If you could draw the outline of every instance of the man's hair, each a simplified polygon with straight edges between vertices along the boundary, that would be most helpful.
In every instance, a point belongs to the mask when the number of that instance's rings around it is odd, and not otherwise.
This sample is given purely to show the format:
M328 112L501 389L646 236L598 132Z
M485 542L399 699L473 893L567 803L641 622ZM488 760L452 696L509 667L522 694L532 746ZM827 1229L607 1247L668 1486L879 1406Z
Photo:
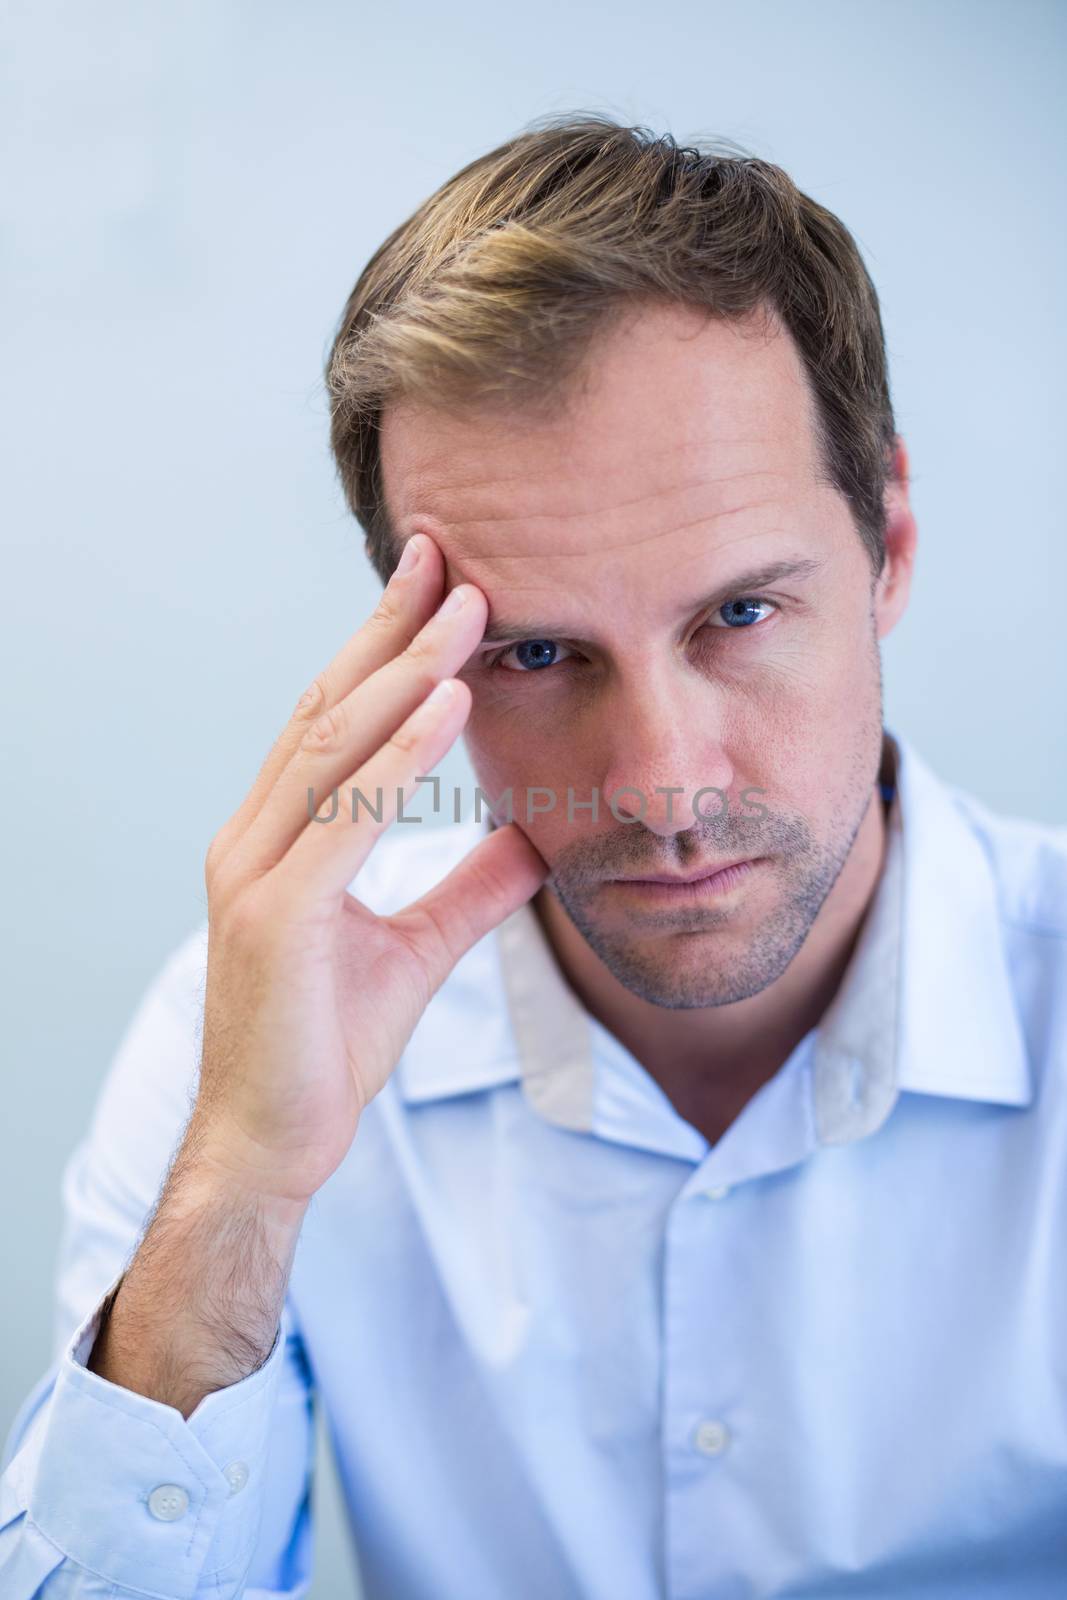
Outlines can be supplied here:
M854 240L836 216L800 191L782 169L720 139L679 147L673 137L584 112L539 118L517 136L467 164L420 205L375 251L348 298L326 366L332 447L347 503L364 530L369 558L386 582L398 555L383 496L378 424L386 404L408 398L429 405L512 403L536 413L563 401L594 336L624 312L650 300L678 303L734 320L771 307L796 342L812 391L821 470L848 501L876 577L884 560L884 501L895 432L878 298Z

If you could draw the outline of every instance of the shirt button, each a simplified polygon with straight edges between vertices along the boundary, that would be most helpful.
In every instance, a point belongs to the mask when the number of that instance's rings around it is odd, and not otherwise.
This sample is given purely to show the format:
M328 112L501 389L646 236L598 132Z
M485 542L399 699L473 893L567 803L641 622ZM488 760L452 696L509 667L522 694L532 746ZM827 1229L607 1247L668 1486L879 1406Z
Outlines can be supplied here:
M224 1470L224 1475L229 1483L231 1495L240 1491L247 1484L249 1473L247 1465L244 1461L237 1460L230 1463Z
M162 1521L173 1521L182 1517L189 1507L189 1496L182 1487L172 1484L162 1484L153 1489L148 1498L148 1508L152 1515Z
M710 1188L704 1191L706 1198L713 1200L719 1200L725 1198L730 1192L730 1184Z
M698 1425L694 1437L696 1448L702 1453L709 1456L719 1455L727 1446L730 1438L729 1431L722 1422L715 1420L705 1420Z

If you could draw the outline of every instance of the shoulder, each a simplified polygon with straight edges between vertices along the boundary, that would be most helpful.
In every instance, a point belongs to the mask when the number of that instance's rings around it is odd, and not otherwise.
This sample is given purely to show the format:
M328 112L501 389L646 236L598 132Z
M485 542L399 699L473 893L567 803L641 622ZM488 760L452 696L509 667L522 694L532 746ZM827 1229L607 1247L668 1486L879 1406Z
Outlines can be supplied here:
M1067 1141L1067 827L996 811L968 791L948 785L949 796L987 860L995 897L997 938L1042 1110L1042 1126L1057 1126Z
M997 886L1001 919L1015 929L1067 942L1067 827L996 811L962 787L947 785L949 795L979 841L989 862Z

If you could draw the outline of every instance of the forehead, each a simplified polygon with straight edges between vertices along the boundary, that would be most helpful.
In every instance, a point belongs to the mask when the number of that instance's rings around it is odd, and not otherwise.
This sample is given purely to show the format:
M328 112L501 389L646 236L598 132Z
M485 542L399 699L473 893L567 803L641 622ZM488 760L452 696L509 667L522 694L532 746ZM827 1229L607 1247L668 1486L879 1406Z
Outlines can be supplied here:
M752 542L782 530L784 512L815 504L829 489L820 481L811 394L796 345L775 319L759 316L732 323L682 307L647 306L625 317L594 341L581 372L581 386L560 401L558 413L524 415L518 409L440 410L405 401L385 409L380 434L383 484L391 521L401 542L421 527L441 544L452 578L498 584L531 576L551 584L610 553L616 562L658 563L670 548L676 560L688 544Z

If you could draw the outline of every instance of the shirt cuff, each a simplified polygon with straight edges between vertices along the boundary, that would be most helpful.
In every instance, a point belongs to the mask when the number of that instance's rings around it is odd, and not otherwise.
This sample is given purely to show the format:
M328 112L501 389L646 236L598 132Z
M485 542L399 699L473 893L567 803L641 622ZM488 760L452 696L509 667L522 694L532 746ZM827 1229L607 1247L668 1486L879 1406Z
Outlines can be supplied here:
M68 1559L115 1584L180 1600L194 1600L199 1585L211 1580L213 1594L240 1580L252 1559L259 1531L269 1435L286 1339L287 1305L271 1351L263 1365L242 1380L205 1396L187 1421L177 1408L114 1384L86 1367L106 1304L123 1276L121 1272L68 1342L59 1362L47 1417L28 1442L24 1481L29 1484L28 1517Z

